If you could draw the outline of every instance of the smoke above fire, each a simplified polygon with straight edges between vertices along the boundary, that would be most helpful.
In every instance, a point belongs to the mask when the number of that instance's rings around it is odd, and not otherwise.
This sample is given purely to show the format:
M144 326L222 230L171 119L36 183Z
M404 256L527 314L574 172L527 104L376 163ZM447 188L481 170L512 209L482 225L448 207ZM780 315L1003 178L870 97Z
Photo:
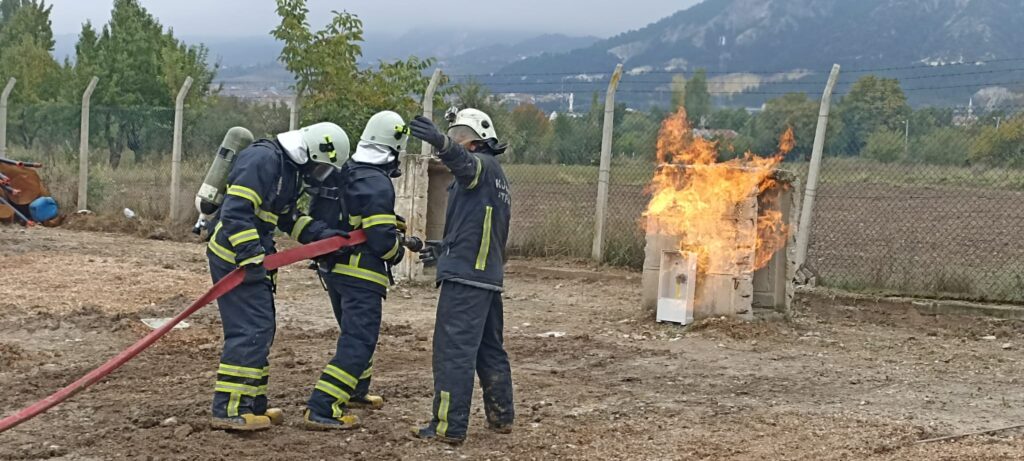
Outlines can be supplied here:
M685 110L681 109L663 121L657 143L658 168L648 189L652 198L644 214L649 232L680 238L680 251L695 253L698 259L698 272L702 274L740 274L754 271L765 266L786 241L789 231L778 208L769 202L775 198L764 193L776 185L775 171L785 156L796 144L791 128L781 135L778 151L772 155L764 157L748 152L739 157L719 162L719 143L694 135L687 121Z

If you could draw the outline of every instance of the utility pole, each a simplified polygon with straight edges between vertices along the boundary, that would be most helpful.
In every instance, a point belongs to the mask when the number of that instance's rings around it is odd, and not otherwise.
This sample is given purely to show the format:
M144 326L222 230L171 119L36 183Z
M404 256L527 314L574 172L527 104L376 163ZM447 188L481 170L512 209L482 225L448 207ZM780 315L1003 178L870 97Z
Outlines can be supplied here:
M910 155L909 154L909 119L905 120L905 158Z
M821 100L817 129L812 152L812 157L809 168L805 193L798 227L797 240L797 250L796 263L798 268L803 267L806 262L808 251L814 203L816 195L821 164L830 111L832 94L840 73L840 65L834 64Z
M595 233L592 248L592 258L599 263L604 261L604 246L610 175L610 166L612 153L615 100L616 91L622 76L623 64L618 64L613 74L606 93L605 108L603 124L602 149L601 151L595 224Z

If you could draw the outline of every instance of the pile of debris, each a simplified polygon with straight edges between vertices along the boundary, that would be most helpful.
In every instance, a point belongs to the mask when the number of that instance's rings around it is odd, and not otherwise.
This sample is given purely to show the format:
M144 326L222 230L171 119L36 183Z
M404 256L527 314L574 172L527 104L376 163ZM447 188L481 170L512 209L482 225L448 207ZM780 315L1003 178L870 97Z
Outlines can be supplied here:
M38 223L48 227L58 226L63 222L64 216L60 214L58 204L50 195L35 169L42 168L40 163L22 162L0 157L0 223L18 223L24 226L32 226Z

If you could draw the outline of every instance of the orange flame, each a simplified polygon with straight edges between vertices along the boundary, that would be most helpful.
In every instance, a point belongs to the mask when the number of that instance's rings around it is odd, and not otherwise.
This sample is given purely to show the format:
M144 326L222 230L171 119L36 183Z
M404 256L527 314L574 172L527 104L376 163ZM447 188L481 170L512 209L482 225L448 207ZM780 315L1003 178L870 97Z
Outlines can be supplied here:
M656 172L648 190L652 198L644 215L647 219L648 232L680 237L680 250L697 254L699 273L741 275L764 267L785 243L789 230L783 221L782 213L774 203L778 194L766 193L776 185L775 169L795 144L792 129L787 130L780 138L779 152L770 157L761 157L747 151L742 157L723 162L718 161L718 143L694 136L687 122L685 110L681 109L662 123L657 145L657 157L661 166Z

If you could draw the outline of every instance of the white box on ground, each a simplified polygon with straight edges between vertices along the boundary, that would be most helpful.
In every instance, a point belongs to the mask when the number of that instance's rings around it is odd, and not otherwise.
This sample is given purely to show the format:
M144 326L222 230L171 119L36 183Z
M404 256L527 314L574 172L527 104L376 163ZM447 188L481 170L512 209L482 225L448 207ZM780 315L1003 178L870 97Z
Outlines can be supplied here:
M697 258L695 253L667 250L662 253L659 277L659 293L657 301L657 321L677 323L685 325L693 322L697 275Z

